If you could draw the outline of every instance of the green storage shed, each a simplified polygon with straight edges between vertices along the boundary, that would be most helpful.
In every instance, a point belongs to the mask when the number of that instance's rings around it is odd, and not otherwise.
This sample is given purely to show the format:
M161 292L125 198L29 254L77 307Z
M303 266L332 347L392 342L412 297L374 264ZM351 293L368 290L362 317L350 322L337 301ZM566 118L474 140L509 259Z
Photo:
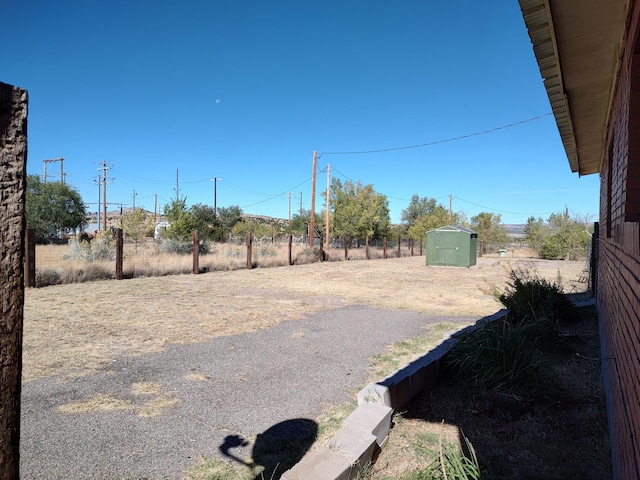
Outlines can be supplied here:
M469 267L475 265L477 260L477 232L463 227L455 226L445 226L426 232L426 265L432 265Z

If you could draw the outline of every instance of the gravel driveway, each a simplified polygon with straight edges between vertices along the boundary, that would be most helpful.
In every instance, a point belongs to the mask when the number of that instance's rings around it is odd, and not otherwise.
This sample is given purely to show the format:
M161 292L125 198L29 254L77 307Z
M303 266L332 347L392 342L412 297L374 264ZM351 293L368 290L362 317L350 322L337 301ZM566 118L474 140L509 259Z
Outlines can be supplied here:
M91 375L64 382L53 376L24 384L22 393L21 479L179 479L185 470L193 466L200 455L211 457L218 455L236 434L248 440L280 423L297 419L311 425L326 405L340 404L351 400L349 393L366 383L370 356L384 351L386 345L424 332L424 326L444 321L468 324L476 318L431 316L408 311L394 311L356 306L323 311L299 321L286 322L256 332L218 338L205 343L168 346L164 351L136 357L120 358L107 369ZM228 451L239 457L249 458L252 448L251 444Z

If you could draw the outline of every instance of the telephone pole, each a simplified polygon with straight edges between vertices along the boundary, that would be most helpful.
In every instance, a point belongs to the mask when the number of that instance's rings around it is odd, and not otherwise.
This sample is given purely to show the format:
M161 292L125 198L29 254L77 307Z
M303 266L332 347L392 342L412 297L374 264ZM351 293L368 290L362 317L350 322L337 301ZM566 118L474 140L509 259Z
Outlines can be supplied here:
M450 201L449 210L449 222L451 225L452 221L452 199L453 197L451 193L449 196Z
M47 182L47 164L49 163L56 162L60 162L60 182L64 184L65 183L63 169L63 160L64 160L61 156L60 158L52 159L47 159L43 160L44 167L43 178L43 183L46 184Z
M179 172L177 168L176 170L176 186L175 190L176 194L176 201L179 201Z
M106 231L107 229L107 190L106 186L108 181L106 180L113 181L113 178L107 178L107 171L111 169L114 166L111 164L107 164L106 160L101 162L94 162L97 164L102 166L97 170L102 172L102 176L103 212L103 230Z
M329 249L330 237L330 200L331 202L330 195L330 188L331 176L330 178L331 167L328 163L327 172L327 180L326 203L326 231L325 248Z
M317 155L317 151L313 151L312 183L311 202L310 223L309 240L311 249L314 247L315 233L315 205L316 183Z
M214 177L209 180L213 180L214 184L214 205L213 203L214 211L214 215L217 219L217 180L222 180L222 178L220 177Z

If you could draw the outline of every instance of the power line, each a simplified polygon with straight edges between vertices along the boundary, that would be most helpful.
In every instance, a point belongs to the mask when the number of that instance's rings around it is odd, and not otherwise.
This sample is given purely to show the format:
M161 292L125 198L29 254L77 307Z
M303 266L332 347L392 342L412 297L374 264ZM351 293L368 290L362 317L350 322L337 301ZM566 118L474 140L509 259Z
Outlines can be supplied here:
M485 209L494 212L510 214L521 215L549 215L557 212L556 211L548 212L514 212L501 210L477 204L466 200L457 196L453 196L454 199L460 200L471 205Z
M295 189L302 185L303 185L311 180L311 177L306 180L294 186L279 194L273 196L264 200L251 204L240 207L240 208L244 209L250 207L267 202L274 199L285 195L290 191Z
M319 156L326 155L343 155L366 154L379 153L424 147L451 142L468 138L487 134L491 133L516 126L530 122L552 115L552 113L548 113L543 115L531 118L510 124L483 131L447 139L439 140L427 143L408 146L397 147L373 150L355 151L329 152L321 152Z

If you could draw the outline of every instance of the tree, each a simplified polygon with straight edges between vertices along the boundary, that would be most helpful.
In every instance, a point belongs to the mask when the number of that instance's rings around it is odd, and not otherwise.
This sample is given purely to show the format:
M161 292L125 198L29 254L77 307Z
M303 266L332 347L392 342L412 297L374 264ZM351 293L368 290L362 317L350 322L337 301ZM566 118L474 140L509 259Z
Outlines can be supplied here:
M198 223L196 217L186 208L186 196L181 199L177 199L164 206L164 214L170 225L163 234L163 237L183 241L188 241L192 239L193 233L198 227Z
M388 233L390 226L390 217L387 197L376 192L371 184L364 186L360 181L356 184L348 180L343 185L339 179L333 179L330 187L332 213L331 220L331 230L335 236L356 238L363 241L367 236L372 239L382 237Z
M27 228L32 228L36 230L36 239L41 242L46 241L68 230L73 230L84 227L87 222L87 214L85 206L79 193L72 187L61 182L42 183L38 175L28 175L27 180L26 203L25 208L27 223Z
M285 230L286 233L291 233L297 235L306 235L308 232L308 227L310 223L310 210L302 210L302 213L294 213ZM324 215L320 212L315 212L315 225L324 225Z
M222 241L224 238L224 234L223 229L213 207L203 204L196 204L190 207L189 211L196 220L197 226L201 239L205 240Z
M543 219L539 217L537 219L532 216L528 218L527 223L524 228L525 239L529 247L539 252L545 238L548 234L548 229L545 225Z
M137 207L129 212L124 212L121 217L121 223L124 234L135 242L137 247L137 243L144 240L148 236L153 236L153 223L146 211L143 207Z
M483 252L488 252L495 251L506 246L509 241L508 235L506 229L501 223L501 215L488 212L482 212L471 218L471 226L478 234L479 239L483 241Z
M548 233L545 237L540 247L540 254L541 258L550 259L563 259L576 260L585 257L590 240L592 231L592 226L588 226L588 219L576 217L572 218L566 214L556 213L551 215L548 220Z
M225 234L231 231L235 224L243 220L242 216L243 212L241 208L237 205L233 205L228 207L218 207L218 218L220 225L223 230Z
M401 217L405 233L412 238L420 241L424 241L427 231L446 225L450 223L456 224L461 220L461 215L457 213L453 214L451 220L449 217L449 211L443 206L437 203L436 199L424 197L420 198L416 193L411 198L409 206L402 211Z

